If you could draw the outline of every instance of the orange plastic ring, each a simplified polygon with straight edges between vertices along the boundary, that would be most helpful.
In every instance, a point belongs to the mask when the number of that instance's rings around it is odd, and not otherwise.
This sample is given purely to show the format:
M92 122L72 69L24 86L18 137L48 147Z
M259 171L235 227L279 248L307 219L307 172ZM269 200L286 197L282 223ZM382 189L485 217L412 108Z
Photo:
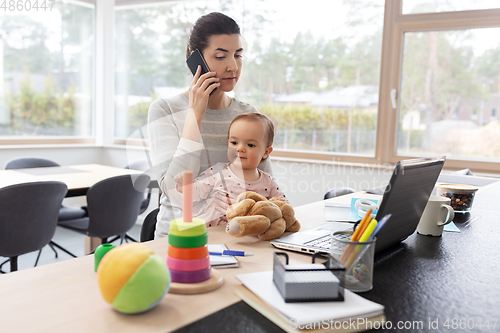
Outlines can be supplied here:
M168 256L172 258L179 259L184 259L188 260L195 259L200 259L208 256L209 255L208 246L206 245L200 247L188 248L182 248L169 245L168 248Z

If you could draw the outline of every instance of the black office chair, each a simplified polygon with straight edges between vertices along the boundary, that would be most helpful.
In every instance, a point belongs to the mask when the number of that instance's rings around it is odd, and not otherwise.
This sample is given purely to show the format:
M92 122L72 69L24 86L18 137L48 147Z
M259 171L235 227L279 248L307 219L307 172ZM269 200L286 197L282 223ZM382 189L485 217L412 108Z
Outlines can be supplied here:
M149 241L154 239L155 231L156 230L157 216L160 208L156 208L149 213L144 220L141 230L140 239L141 242L144 242Z
M23 158L18 158L11 160L6 164L5 170L18 169L36 168L47 167L53 167L60 166L59 164L53 161L46 159L40 158L27 157ZM77 207L73 207L61 205L58 217L58 221L63 221L76 219L84 217L86 213L85 209ZM52 241L48 244L54 252L57 259L58 254L54 247L56 247L65 252L69 255L76 258L76 255L75 255L55 242Z
M150 181L150 176L143 174L138 176L133 183L131 175L117 176L103 180L90 187L87 193L88 213L88 217L78 219L69 221L63 221L58 223L59 226L84 234L90 237L96 237L101 238L102 243L111 243L120 238L121 242L129 240L136 241L126 234L134 225L138 216L141 203L144 197L144 192ZM108 237L117 236L113 239L108 241Z
M135 170L142 171L146 171L150 169L150 166L147 160L140 160L130 163L129 165L125 166L125 169ZM141 203L140 211L139 214L142 214L149 206L151 198L151 194L152 190L151 188L148 188L145 194L144 200Z
M353 193L355 192L355 190L351 188L347 187L337 187L329 190L324 196L324 200L340 196Z
M0 272L4 273L1 268L6 262L10 261L11 272L18 270L18 256L24 254L34 251L40 250L34 266L36 266L40 257L41 249L49 243L55 232L59 210L63 199L67 192L67 187L63 182L46 181L20 184L5 187L0 189L0 256L9 257L9 259L3 262L0 266Z

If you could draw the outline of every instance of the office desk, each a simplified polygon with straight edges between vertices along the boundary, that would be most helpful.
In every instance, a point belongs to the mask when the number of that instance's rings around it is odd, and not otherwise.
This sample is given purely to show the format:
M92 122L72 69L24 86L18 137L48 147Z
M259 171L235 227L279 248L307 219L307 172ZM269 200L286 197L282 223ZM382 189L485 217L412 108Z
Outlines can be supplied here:
M253 237L233 238L226 235L223 226L209 228L209 243L226 243L230 249L237 249L252 252L255 256L239 258L241 268L220 270L225 280L222 288L207 294L186 296L167 294L157 307L141 315L123 315L114 311L100 296L93 270L93 256L88 256L0 276L0 324L8 331L72 332L76 331L109 332L169 332L177 329L181 332L237 332L244 326L247 332L277 332L281 330L240 301L233 293L233 286L239 283L234 275L272 269L272 253L275 249L267 242L260 241ZM483 325L488 317L491 329L472 327L465 331L498 332L500 322L492 329L494 319L500 316L500 261L498 245L499 231L498 212L500 184L480 191L477 196L471 215L457 223L462 233L446 233L439 238L414 234L401 244L377 256L374 277L374 289L362 296L385 305L386 318L396 327L399 320L405 325L422 322L425 329L414 329L410 331L429 332L428 323L438 321L439 328L434 332L457 331L452 329L453 319L474 319L474 326L481 318ZM297 217L306 228L323 222L323 201L296 208ZM166 255L167 238L145 243L164 259ZM310 256L289 252L291 264L310 262ZM450 330L443 326L449 318Z

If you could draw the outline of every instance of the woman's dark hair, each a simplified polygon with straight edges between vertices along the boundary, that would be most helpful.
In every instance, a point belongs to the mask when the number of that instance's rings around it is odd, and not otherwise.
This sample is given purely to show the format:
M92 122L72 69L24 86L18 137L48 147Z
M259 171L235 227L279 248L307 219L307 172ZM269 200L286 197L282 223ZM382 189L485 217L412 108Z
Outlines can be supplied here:
M186 59L194 50L198 49L201 52L208 47L210 37L214 35L225 35L240 34L240 29L237 23L231 18L219 12L213 12L198 18L190 32L188 39L186 51Z

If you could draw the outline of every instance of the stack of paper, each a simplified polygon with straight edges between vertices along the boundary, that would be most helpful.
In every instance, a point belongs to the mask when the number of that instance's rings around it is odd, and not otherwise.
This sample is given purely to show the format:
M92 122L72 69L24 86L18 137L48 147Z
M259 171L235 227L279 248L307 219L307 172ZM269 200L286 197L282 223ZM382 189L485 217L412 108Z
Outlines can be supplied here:
M224 268L232 268L239 267L239 263L237 259L233 256L224 255L218 256L214 255L210 255L210 263L212 267L217 269ZM222 252L229 249L223 244L208 244L208 248L209 252L223 253Z
M285 303L285 302L272 280L272 271L238 275L236 276L243 284L246 287L263 301L267 305L284 319L288 323L288 327L308 327L308 325L314 325L328 322L341 322L357 320L359 318L376 318L377 321L385 321L383 305L378 304L353 293L346 289L344 294L345 302L318 302L296 303Z

